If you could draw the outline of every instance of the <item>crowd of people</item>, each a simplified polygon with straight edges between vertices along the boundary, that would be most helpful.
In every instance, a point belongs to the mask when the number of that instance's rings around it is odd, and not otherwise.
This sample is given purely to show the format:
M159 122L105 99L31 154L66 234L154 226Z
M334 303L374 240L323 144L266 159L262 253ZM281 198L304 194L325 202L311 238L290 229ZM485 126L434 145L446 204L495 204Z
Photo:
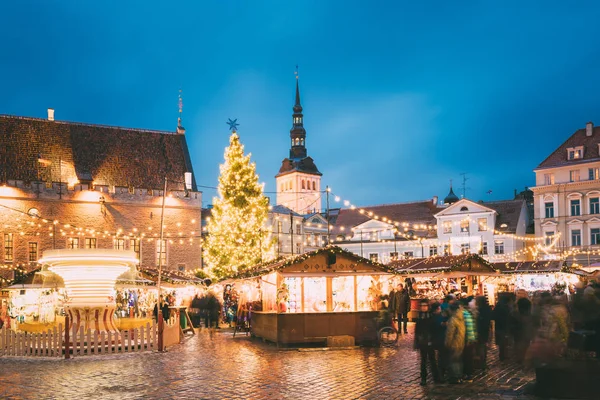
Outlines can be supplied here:
M427 384L428 368L436 383L446 382L456 384L472 381L476 369L487 369L487 348L493 332L500 362L511 359L526 367L537 366L565 356L570 336L578 332L591 338L591 347L600 357L600 335L593 334L600 331L600 285L592 282L586 286L580 285L571 299L561 296L554 296L549 292L536 293L532 298L524 291L514 293L499 293L497 304L492 308L484 296L473 297L450 294L440 303L421 300L415 330L414 347L420 352L421 372L421 385ZM393 302L390 293L390 308L394 314L399 314L397 305ZM399 288L398 292L403 293L405 289Z

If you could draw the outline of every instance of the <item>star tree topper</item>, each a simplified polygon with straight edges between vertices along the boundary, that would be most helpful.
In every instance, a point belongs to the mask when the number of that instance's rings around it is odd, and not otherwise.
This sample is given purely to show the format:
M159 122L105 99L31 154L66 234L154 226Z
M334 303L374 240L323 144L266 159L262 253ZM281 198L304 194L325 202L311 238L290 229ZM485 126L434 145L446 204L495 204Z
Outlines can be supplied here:
M237 123L237 119L233 119L233 120L229 118L227 122L225 123L229 125L231 131L233 132L237 132L237 127L240 125Z

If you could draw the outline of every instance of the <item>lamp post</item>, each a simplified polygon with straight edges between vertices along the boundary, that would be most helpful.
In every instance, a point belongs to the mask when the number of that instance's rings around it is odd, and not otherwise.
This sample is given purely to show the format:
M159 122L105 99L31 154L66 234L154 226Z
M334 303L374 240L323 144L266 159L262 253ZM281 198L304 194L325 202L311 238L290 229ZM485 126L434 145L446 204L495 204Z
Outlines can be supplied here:
M165 175L164 180L164 184L162 200L160 224L159 254L158 266L157 295L157 302L158 336L158 351L164 351L163 337L164 327L164 323L161 305L160 303L161 291L162 268L164 235L164 215L165 209L168 178ZM185 172L184 175L185 180L184 181L186 192L192 188L192 176L191 172Z

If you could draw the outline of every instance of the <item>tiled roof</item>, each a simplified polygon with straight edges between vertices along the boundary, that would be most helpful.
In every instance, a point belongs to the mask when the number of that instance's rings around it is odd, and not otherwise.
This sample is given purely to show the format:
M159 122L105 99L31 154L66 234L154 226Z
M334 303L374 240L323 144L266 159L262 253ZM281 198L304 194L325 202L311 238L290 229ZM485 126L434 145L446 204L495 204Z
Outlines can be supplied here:
M372 212L380 217L385 217L394 221L403 222L407 222L411 224L417 224L436 225L437 222L434 215L442 209L433 204L431 200L413 202L379 205L373 206L359 207L355 209L341 209L335 223L335 227L332 229L332 233L348 233L351 228L370 220L372 218L368 216L368 212ZM366 210L361 215L360 209ZM339 229L344 226L344 230Z
M593 132L591 136L586 136L586 129L584 128L578 130L572 135L560 146L543 161L540 164L536 169L541 169L585 163L593 161L600 161L599 147L600 139L600 127L593 127ZM567 160L567 149L584 145L583 158L576 160Z
M71 180L92 181L96 184L102 185L159 189L163 187L165 174L169 179L168 187L173 190L183 190L184 172L193 172L184 135L167 132L96 125L4 115L0 115L0 181L10 180L67 182ZM197 191L195 180L193 178L193 190Z
M495 229L501 232L514 233L517 229L521 211L525 202L524 200L504 200L502 201L484 202L481 204L496 211L497 212ZM502 227L503 223L507 225L506 227Z
M282 161L282 164L278 173L276 176L277 177L293 172L299 172L321 176L322 174L318 169L313 160L310 156L305 158L297 159L293 159L287 158Z
M299 214L287 207L282 205L273 205L270 211L271 212L275 214L283 214L288 215L291 213L295 216L302 216Z

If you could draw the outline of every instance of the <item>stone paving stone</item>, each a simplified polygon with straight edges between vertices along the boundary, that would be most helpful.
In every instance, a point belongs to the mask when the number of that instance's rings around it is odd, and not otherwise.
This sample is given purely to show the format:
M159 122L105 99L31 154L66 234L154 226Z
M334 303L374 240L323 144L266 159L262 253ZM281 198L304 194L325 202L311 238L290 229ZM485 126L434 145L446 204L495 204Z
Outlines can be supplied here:
M136 399L159 398L199 399L431 399L439 400L454 399L502 400L507 399L531 400L535 397L525 395L524 388L535 379L532 372L523 371L515 364L498 362L495 348L490 349L488 358L489 370L477 373L474 383L455 385L431 383L424 387L419 386L419 361L417 353L412 350L412 325L408 335L402 335L396 348L365 348L348 350L308 351L278 350L276 346L245 336L233 338L231 331L212 332L202 331L194 337L186 338L183 344L169 348L167 353L145 353L82 357L68 360L0 358L0 399L62 399L69 398Z

